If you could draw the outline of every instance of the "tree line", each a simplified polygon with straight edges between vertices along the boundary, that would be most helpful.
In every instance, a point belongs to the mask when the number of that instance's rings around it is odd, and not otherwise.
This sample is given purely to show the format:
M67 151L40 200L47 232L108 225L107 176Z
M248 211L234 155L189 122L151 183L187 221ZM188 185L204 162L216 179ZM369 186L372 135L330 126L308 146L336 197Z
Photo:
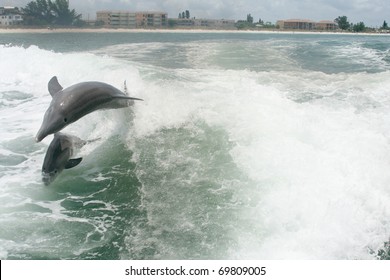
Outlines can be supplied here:
M364 22L359 22L355 24L348 21L348 20L347 16L339 16L339 17L334 20L334 21L338 26L341 30L353 32L362 32L366 31L373 30L373 28L370 28L365 25ZM247 14L247 19L245 20L241 20L237 21L236 26L239 29L248 29L257 27L266 28L277 28L276 26L268 22L266 23L261 19L260 18L258 22L255 22L253 17L251 14ZM390 30L390 29L386 21L385 20L380 28L382 30Z
M28 3L25 7L21 9L23 16L25 25L31 25L40 26L44 25L73 26L83 26L87 24L81 19L82 15L77 13L75 9L69 10L69 0L36 0ZM355 24L349 22L347 16L339 16L334 20L338 27L342 30L354 32L362 32L368 29L364 23L365 22L359 22ZM254 22L254 18L249 13L246 20L241 20L237 21L236 26L239 29L244 29L256 27L256 26L261 27L275 28L275 25L268 22L264 23L260 18L258 22ZM183 19L190 19L190 10L180 12L178 18ZM381 30L389 30L389 26L385 20L380 28Z
M358 32L362 32L366 30L366 26L365 26L364 22L360 22L356 24L350 23L348 20L347 16L339 16L339 17L335 19L335 21L338 25L338 26L341 30Z
M179 12L178 18L181 19L189 19L190 17L190 11L188 10L187 9L184 13L184 11L180 13Z
M247 14L247 19L245 20L238 20L235 25L237 29L241 30L242 29L247 29L258 28L258 27L262 28L266 28L271 29L276 28L276 25L270 22L264 22L261 18L257 21L259 22L255 22L253 17L251 14Z
M86 23L80 19L82 15L77 13L74 9L70 10L69 8L69 4L67 0L36 0L28 3L25 7L21 9L24 16L24 24L29 25L42 25L75 26L81 26Z
M349 22L347 16L339 16L339 17L335 19L335 21L338 25L338 26L341 30L357 32L362 32L367 30L368 29L365 25L364 22L359 22L355 24ZM382 30L389 30L388 24L385 20L380 28Z

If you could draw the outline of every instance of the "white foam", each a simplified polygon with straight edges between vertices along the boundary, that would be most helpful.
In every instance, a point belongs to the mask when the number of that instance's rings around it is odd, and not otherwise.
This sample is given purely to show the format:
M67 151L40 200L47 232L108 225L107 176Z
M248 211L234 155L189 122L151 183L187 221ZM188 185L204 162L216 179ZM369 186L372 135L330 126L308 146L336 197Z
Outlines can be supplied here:
M136 108L135 130L138 138L148 135L163 127L176 127L195 119L201 119L210 125L224 127L235 145L231 152L235 162L255 183L244 191L237 190L238 197L245 198L252 197L251 206L240 210L242 222L237 223L238 230L236 238L239 242L239 249L231 253L232 258L316 259L370 259L376 257L370 253L376 252L389 237L390 227L385 221L390 213L389 188L390 149L387 126L383 119L389 119L387 81L390 73L374 74L327 75L320 73L316 76L310 74L296 77L296 73L284 73L265 84L261 84L268 74L239 71L186 71L180 70L181 74L193 77L192 83L176 82L153 85L145 95L146 102ZM319 95L321 99L298 103L292 101L286 93L298 84ZM366 102L373 102L374 106L367 106ZM341 98L334 94L341 91ZM363 96L370 100L356 98Z
M241 189L236 187L234 197L242 207L237 207L237 221L225 221L231 225L227 234L238 244L229 250L228 258L323 259L370 259L375 257L369 252L376 252L390 236L390 226L386 219L390 213L390 172L389 103L390 73L327 74L301 69L292 72L294 61L289 61L289 71L273 71L227 70L219 65L210 70L206 64L208 56L219 57L216 43L208 43L208 51L201 54L192 46L187 46L193 60L189 69L171 69L168 76L160 79L145 79L133 64L112 57L81 53L54 53L34 47L25 48L0 46L0 86L4 92L14 90L31 95L29 102L13 102L13 108L2 108L0 120L2 139L1 145L22 137L34 137L51 98L47 92L47 81L55 74L64 88L78 81L97 80L108 82L120 88L126 78L131 95L145 99L134 106L134 121L125 109L92 113L65 130L84 139L92 139L104 136L102 141L119 134L131 144L134 139L143 139L165 128L177 128L201 121L212 127L222 128L227 133L232 146L230 154L238 168L249 179ZM0 179L1 185L7 185L0 194L14 195L28 184L40 182L40 163L50 139L46 139L42 144L35 144L27 154L29 161L23 162L18 170L6 172ZM59 201L36 204L51 210L51 215L41 214L51 219L66 219ZM167 69L148 67L148 74L164 75ZM179 220L190 230L196 224L180 215ZM84 148L81 153L88 154L99 145L99 141ZM157 213L148 213L151 220L159 218ZM2 154L9 155L16 152L2 152L7 148L1 147ZM7 256L7 252L1 249L0 256ZM16 185L20 186L12 193L11 188ZM172 159L181 157L172 153ZM134 236L139 242L143 236ZM365 61L372 59L368 53ZM103 175L95 180L105 180ZM149 54L140 52L138 57ZM35 167L28 168L33 161ZM133 229L141 234L143 230ZM83 218L79 222L89 222Z

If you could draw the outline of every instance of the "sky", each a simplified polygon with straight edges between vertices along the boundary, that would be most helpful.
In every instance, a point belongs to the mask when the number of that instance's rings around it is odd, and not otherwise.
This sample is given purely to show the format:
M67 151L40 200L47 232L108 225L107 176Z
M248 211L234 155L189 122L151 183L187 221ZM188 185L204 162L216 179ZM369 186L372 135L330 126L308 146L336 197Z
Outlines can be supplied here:
M364 22L366 26L375 27L380 27L385 19L390 24L390 5L389 0L70 0L70 8L75 10L83 15L83 19L95 19L97 10L110 10L149 11L158 11L167 12L169 18L177 18L179 13L189 9L191 17L201 18L218 19L246 20L247 14L251 14L256 22L260 19L274 23L280 19L289 19L293 18L318 20L333 20L339 16L347 16L349 21L353 23ZM0 6L14 6L23 7L32 0L0 0Z

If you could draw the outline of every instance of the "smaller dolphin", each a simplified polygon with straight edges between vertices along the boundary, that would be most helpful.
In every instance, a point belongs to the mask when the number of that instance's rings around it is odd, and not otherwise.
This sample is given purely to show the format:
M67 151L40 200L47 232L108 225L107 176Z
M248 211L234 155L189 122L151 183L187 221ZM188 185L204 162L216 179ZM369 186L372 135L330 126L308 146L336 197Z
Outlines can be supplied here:
M55 133L84 116L96 110L103 109L114 109L127 107L133 105L135 100L143 100L141 99L128 96L118 89L108 84L100 82L85 82L79 83L64 89L59 83L55 76L48 82L48 89L52 97L52 100L45 114L41 127L36 136L36 141L39 142L47 136L47 135Z
M46 186L47 186L56 179L57 176L65 169L69 169L74 167L78 165L82 160L82 158L71 159L75 148L80 148L89 142L95 141L96 140L89 141L85 141L77 137L62 133L54 133L54 138L50 144L46 153L43 164L42 169L42 180Z

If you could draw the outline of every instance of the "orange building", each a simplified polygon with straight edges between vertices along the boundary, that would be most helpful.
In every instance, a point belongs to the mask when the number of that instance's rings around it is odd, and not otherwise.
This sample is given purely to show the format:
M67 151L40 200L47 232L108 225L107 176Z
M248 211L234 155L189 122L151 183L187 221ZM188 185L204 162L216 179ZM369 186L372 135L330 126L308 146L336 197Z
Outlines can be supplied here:
M281 20L277 21L277 27L278 25L280 29L299 30L312 30L316 28L316 22L306 19L289 19L287 20Z
M329 21L325 20L317 22L307 19L290 19L286 20L279 20L276 25L281 29L292 30L330 30L332 31L337 30L338 26L334 21Z
M338 25L334 21L330 21L324 20L316 23L316 28L319 30L333 31L338 29Z

